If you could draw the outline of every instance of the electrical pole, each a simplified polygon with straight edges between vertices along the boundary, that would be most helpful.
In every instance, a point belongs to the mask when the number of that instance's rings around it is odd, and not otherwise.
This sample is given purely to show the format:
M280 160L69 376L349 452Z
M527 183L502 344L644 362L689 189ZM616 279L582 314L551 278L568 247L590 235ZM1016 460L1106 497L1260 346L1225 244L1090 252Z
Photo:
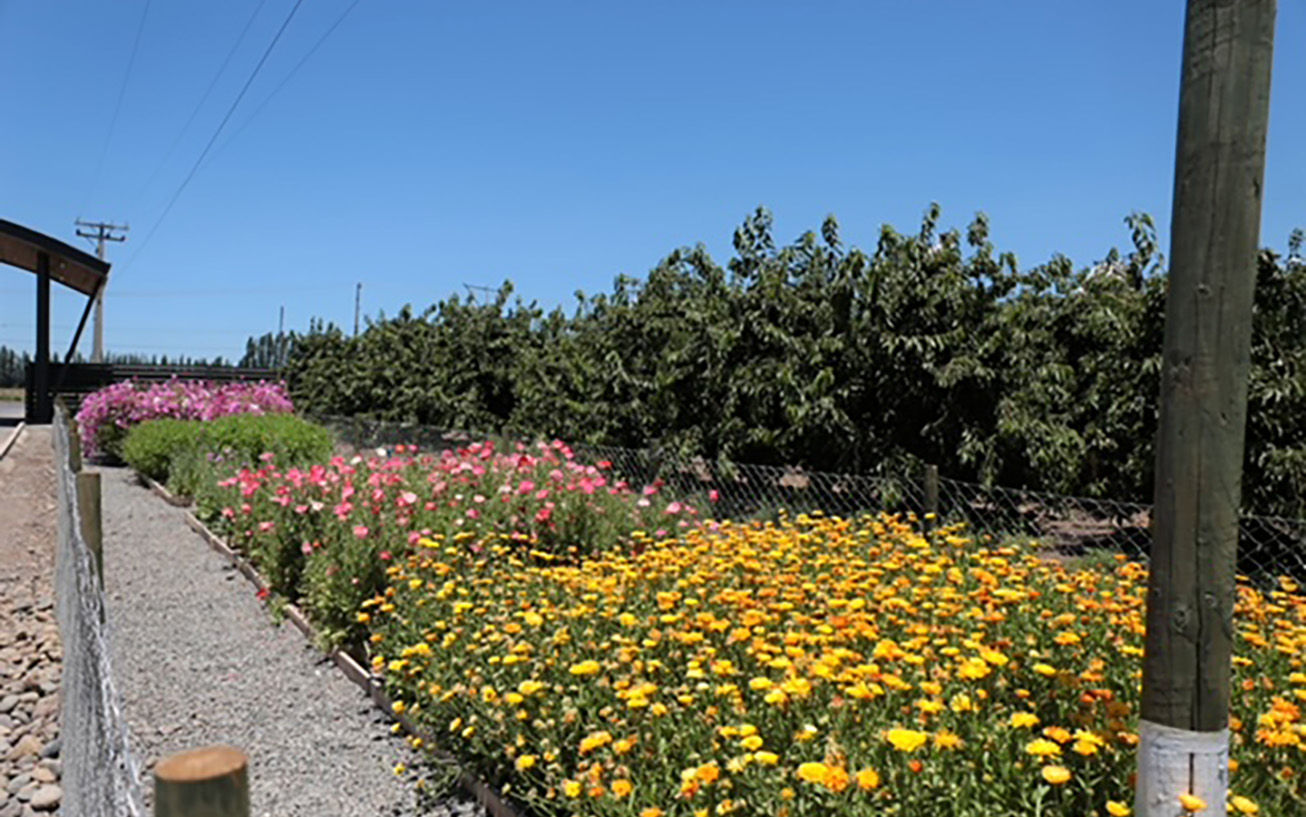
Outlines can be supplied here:
M356 286L355 311L354 316L354 329L353 336L356 337L359 331L359 324L361 304L362 283L360 281Z
M1197 814L1224 815L1228 790L1229 716L1236 564L1252 322L1268 120L1276 0L1188 0L1185 26L1172 221L1171 267L1167 295L1142 698L1135 812L1139 817L1172 817L1180 812L1179 795L1193 795L1207 804Z
M127 236L116 236L111 233L115 231L125 232L130 229L128 225L117 225L109 223L87 222L77 219L74 224L78 227L85 227L96 231L92 233L77 229L76 234L80 237L94 239L97 243L97 259L105 261L105 241L124 242ZM103 313L104 293L107 283L107 278L96 295L93 324L93 340L92 363L103 363Z
M276 345L277 367L279 369L284 367L285 350L284 343L284 330L285 308L282 304L280 311Z

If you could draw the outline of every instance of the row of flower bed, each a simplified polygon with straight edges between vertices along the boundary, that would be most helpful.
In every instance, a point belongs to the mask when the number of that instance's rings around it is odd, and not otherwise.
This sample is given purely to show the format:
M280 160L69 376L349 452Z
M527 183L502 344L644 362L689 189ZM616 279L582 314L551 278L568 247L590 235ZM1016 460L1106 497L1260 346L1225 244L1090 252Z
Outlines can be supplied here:
M623 815L698 814L1127 814L1131 800L1146 574L1139 564L1112 558L1074 569L1048 563L1015 546L974 542L953 529L927 539L899 518L830 519L804 516L777 524L704 522L691 507L610 480L602 467L578 463L557 444L504 454L488 443L429 457L408 452L305 469L248 468L224 482L223 525L287 597L298 599L339 638L366 643L375 669L410 716L447 740L447 748L538 813ZM1291 814L1302 809L1306 743L1300 709L1306 696L1306 598L1287 580L1275 590L1240 589L1231 809L1244 813Z
M401 710L479 774L537 813L600 815L924 815L1129 814L1132 800L1146 579L1145 567L1116 556L1057 565L1012 542L975 541L956 528L925 536L901 517L827 518L815 513L769 523L708 520L711 502L697 508L650 486L628 486L604 463L580 463L562 442L527 447L486 442L435 455L408 450L316 463L208 461L210 479L197 491L198 511L256 564L275 593L302 606L331 640L364 650ZM1229 802L1207 810L1269 815L1305 813L1306 595L1287 578L1275 587L1239 587ZM1177 815L1207 806L1191 800L1175 804Z

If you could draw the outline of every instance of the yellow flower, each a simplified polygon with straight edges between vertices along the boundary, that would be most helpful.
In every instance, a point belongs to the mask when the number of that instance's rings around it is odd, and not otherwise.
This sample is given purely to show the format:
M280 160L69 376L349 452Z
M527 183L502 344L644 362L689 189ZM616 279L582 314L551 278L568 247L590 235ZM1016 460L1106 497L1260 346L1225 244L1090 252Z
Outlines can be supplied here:
M954 733L947 731L942 731L935 734L933 741L936 748L943 749L954 749L959 747L962 742L959 736Z
M537 764L537 757L534 755L526 754L518 757L515 763L515 766L518 771L524 771L531 768Z
M563 789L566 796L570 798L578 798L581 794L583 790L583 786L580 782L572 780L566 780L563 784Z
M584 676L597 674L601 670L601 666L598 661L591 659L572 665L568 671L573 675Z
M816 762L806 762L799 765L797 771L797 775L801 780L811 783L822 784L825 782L829 769L824 763Z
M1089 741L1077 740L1072 747L1073 751L1083 756L1090 756L1097 753L1099 749L1098 745Z
M607 731L597 731L589 735L582 740L579 747L581 754L586 754L594 750L607 745L613 740L613 736Z
M766 690L772 687L773 683L768 677L761 676L750 679L749 684L750 689L757 691L761 691Z
M855 776L856 781L859 788L865 791L869 791L877 788L880 784L880 775L873 769L867 768L858 771Z
M1042 769L1042 776L1048 782L1055 785L1063 784L1070 780L1071 774L1069 770L1061 766L1047 766Z
M1017 712L1012 714L1010 721L1011 728L1025 728L1037 726L1040 721L1038 717L1032 713L1026 712Z
M528 696L540 691L545 688L545 684L541 682L533 680L525 680L519 684L517 690L521 695Z
M1032 666L1033 671L1046 677L1049 677L1057 674L1057 670L1053 667L1045 663L1037 663Z
M1178 799L1182 807L1189 812L1195 812L1207 808L1207 803L1202 799L1196 796L1189 794L1181 794Z
M633 785L629 779L616 779L611 786L611 791L614 797L619 798L623 798L629 795L633 789Z
M661 808L655 807L644 808L640 813L638 817L664 817L665 813Z
M746 749L750 751L755 751L761 748L764 742L760 736L756 735L752 735L741 741L741 745Z
M1025 747L1025 751L1030 754L1041 757L1060 755L1061 751L1060 746L1054 742L1040 738L1031 742Z
M1245 796L1237 795L1231 798L1231 804L1235 810L1242 814L1250 815L1259 813L1259 806Z
M928 733L913 730L901 729L892 729L887 733L886 738L896 749L906 752L912 752L924 745L929 739Z
M1112 800L1106 802L1106 810L1111 817L1129 817L1131 810L1126 804Z
M774 765L778 762L779 758L777 754L767 751L759 751L754 754L754 760L761 765Z
M396 776L399 776L404 774L407 768L404 763L399 763L394 766L393 771Z

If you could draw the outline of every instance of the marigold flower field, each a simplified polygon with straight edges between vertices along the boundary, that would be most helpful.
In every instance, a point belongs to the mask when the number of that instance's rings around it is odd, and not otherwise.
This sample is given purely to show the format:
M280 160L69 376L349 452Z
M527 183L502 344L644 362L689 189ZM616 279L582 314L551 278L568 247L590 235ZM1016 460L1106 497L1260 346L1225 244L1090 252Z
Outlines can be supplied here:
M1046 560L1031 546L972 539L955 526L926 536L903 517L782 516L778 522L704 521L693 507L609 479L603 467L578 464L563 445L504 454L485 444L438 457L408 454L283 472L269 462L226 481L223 520L232 539L275 570L279 591L327 617L355 587L351 624L398 703L472 770L542 815L663 815L1123 815L1131 813L1146 575L1143 565L1107 556L1072 566ZM1284 578L1276 585L1240 585L1232 714L1231 813L1306 814L1306 724L1306 595Z

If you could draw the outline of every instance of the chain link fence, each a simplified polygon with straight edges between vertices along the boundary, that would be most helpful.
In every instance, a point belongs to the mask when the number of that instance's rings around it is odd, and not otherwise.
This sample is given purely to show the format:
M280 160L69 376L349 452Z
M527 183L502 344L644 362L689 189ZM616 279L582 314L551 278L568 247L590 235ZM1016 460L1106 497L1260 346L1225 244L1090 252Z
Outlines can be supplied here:
M984 485L939 477L936 508L926 508L925 471L893 478L808 471L798 468L680 458L655 451L579 444L572 448L583 461L611 463L611 472L636 487L660 482L665 493L711 508L712 515L724 518L772 518L780 508L793 512L822 511L830 515L850 516L869 511L909 512L922 516L932 509L942 524L965 523L971 534L1027 537L1058 557L1075 557L1097 552L1123 553L1133 558L1146 559L1151 543L1151 505L1139 503L1057 495L1041 492ZM1287 575L1306 580L1306 520L1247 515L1240 520L1239 571L1255 580ZM482 437L425 426L354 418L320 417L315 419L330 428L341 442L358 450L406 444L428 452L458 447Z
M63 652L60 724L62 779L61 814L67 817L141 817L146 814L140 784L140 765L130 748L126 723L111 674L104 594L95 558L85 540L78 505L76 476L70 465L71 441L67 413L59 406L52 425L56 464L57 528L56 563L56 609Z

